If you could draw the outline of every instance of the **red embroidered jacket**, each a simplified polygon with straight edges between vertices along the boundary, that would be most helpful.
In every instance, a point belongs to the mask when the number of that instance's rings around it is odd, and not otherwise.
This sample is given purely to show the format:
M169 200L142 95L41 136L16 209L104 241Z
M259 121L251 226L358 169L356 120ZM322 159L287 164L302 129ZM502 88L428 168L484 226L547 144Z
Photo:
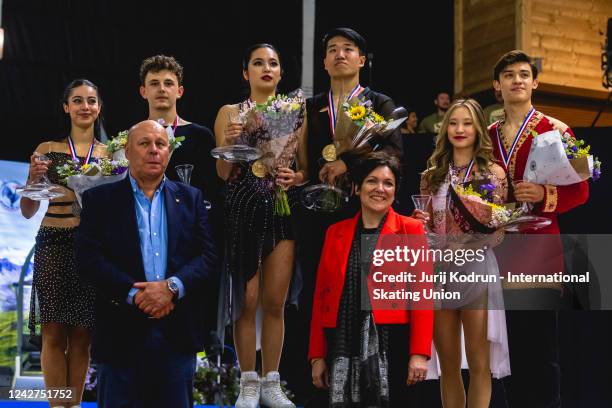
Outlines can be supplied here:
M558 234L560 233L557 216L585 203L588 199L589 191L588 180L565 186L559 186L545 185L545 196L543 202L536 205L531 213L548 218L553 222L548 226L538 230L529 230L524 233L532 235L524 238L522 246L519 242L509 242L514 255L521 254L521 256L511 256L507 253L503 254L504 246L496 250L500 267L500 273L506 273L510 271L514 273L532 273L536 270L543 274L563 272L563 248ZM511 180L522 180L533 139L533 133L540 134L553 130L553 126L542 112L535 111L519 137L509 159L508 166L503 161L503 157L507 153L502 141L499 136L499 129L500 122L496 122L489 127L489 131L493 144L495 157L508 174ZM533 284L524 284L505 285L505 287L560 287L554 284ZM538 265L525 266L528 260L538 261ZM536 237L532 234L547 235L549 236ZM568 132L574 137L573 132L568 128Z

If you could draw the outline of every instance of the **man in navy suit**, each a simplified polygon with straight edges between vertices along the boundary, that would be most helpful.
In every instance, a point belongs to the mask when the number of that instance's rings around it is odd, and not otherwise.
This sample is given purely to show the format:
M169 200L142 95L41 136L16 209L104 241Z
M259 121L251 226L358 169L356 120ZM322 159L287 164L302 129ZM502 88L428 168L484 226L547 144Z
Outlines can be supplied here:
M195 369L195 354L204 348L205 330L204 289L214 273L215 253L211 230L201 191L166 178L164 173L169 160L170 148L167 133L161 125L151 120L136 124L129 132L126 155L130 163L128 176L122 181L93 188L83 194L83 209L77 239L77 259L81 275L97 289L95 326L91 353L98 364L98 405L105 408L134 407L193 407L193 380Z

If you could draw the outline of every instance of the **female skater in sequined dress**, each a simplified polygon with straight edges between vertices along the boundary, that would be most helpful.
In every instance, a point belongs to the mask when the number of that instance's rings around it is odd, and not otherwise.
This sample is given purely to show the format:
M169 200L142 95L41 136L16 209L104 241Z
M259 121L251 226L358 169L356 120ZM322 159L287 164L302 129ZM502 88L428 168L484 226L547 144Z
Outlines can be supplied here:
M64 186L58 176L57 167L75 159L83 163L92 158L106 156L106 146L99 142L101 101L96 86L88 80L80 79L70 83L64 92L62 106L69 119L70 127L68 136L58 141L41 142L31 157L28 181L36 180L46 173L51 183L56 185L64 195L50 201L36 238L33 279L29 325L30 331L34 336L40 324L42 339L41 363L46 387L75 387L72 402L50 400L50 407L79 407L89 363L90 332L94 324L93 310L94 290L81 282L77 272L74 253L75 231L79 224L78 209L74 192ZM39 209L40 201L34 201L22 196L20 203L22 215L30 219ZM51 161L44 164L36 159L37 154L45 154Z
M295 185L304 183L307 179L305 158L306 154L302 139L304 125L291 136L290 145L294 146L291 159L296 164L278 167L274 176L253 170L252 163L236 164L217 160L218 175L227 182L227 194L225 204L226 243L225 248L225 273L231 277L231 317L234 324L234 341L242 373L240 395L236 403L237 408L255 408L261 397L261 403L271 407L294 407L281 390L278 369L283 346L284 330L284 307L293 271L294 257L294 236L291 225L291 216L279 216L274 213L275 184L286 188L290 206L295 203ZM274 96L282 74L279 56L275 48L268 44L258 44L248 48L243 61L243 76L249 85L251 102L264 103L270 96ZM224 146L234 144L244 128L236 119L248 104L244 103L223 106L218 113L214 126L217 146ZM256 312L259 304L263 313L261 338L262 374L261 382L256 371Z

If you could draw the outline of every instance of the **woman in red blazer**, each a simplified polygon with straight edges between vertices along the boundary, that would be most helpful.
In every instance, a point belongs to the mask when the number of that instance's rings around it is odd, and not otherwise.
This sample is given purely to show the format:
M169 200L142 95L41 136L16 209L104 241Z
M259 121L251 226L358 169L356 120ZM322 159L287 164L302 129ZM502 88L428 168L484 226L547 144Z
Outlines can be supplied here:
M389 385L387 358L390 325L410 325L410 339L405 351L410 355L406 382L410 385L425 379L431 350L433 327L433 311L398 307L394 304L383 311L373 297L372 272L367 277L361 274L362 258L360 253L362 239L370 240L369 254L376 244L380 246L379 236L417 236L421 245L426 245L423 225L420 221L397 214L391 207L394 200L399 173L399 164L397 159L383 152L370 153L352 174L361 203L361 212L354 217L331 225L327 231L316 280L308 357L312 365L313 384L319 388L330 388L330 405L346 407L358 406L389 407ZM369 297L363 299L373 311L362 310L361 285L367 281ZM428 275L432 272L432 263L421 263L416 267ZM405 264L396 263L403 268Z

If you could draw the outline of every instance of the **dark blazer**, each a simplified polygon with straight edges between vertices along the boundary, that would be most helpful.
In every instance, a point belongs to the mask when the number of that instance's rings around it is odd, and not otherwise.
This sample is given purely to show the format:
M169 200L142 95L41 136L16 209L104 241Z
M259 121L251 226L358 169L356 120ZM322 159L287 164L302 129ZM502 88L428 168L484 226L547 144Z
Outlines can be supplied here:
M306 101L308 132L307 142L308 152L308 173L312 184L319 184L318 174L322 166L319 160L322 156L322 149L327 145L333 142L330 126L329 115L327 110L321 112L321 110L327 108L328 104L327 97L327 92L316 95ZM381 93L376 92L366 87L359 96L359 97L372 102L373 109L384 117L390 116L396 106L391 98ZM403 146L401 133L398 127L391 135L384 139L374 138L370 141L372 148L376 147L377 150L384 150L388 153L401 158ZM343 160L350 171L355 164L355 157L345 152L339 158Z
M79 272L83 280L94 286L96 290L95 315L96 320L92 346L93 357L98 361L123 360L135 350L142 347L146 334L153 324L160 326L167 342L178 352L196 352L203 349L205 337L205 316L203 291L215 271L216 254L210 226L201 191L167 179L163 191L167 216L168 246L166 277L176 276L183 282L185 289L184 297L175 302L175 309L166 317L160 320L150 319L134 305L127 304L128 293L134 282L146 281L140 247L133 192L128 176L121 181L96 187L83 194L83 209L76 239L76 253Z

